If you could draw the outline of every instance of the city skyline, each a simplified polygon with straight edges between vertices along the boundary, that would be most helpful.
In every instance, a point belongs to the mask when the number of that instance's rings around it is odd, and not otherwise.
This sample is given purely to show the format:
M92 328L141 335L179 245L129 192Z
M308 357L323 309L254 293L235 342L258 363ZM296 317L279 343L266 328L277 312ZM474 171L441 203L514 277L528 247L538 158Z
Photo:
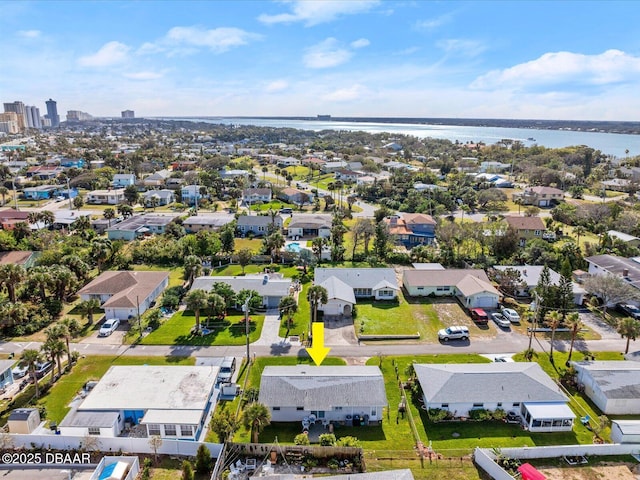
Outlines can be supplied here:
M123 110L133 109L137 116L314 116L321 113L342 116L521 118L634 121L638 119L640 78L640 44L634 24L640 5L634 2L386 2L370 1L278 2L0 2L0 19L6 47L0 62L0 89L6 102L18 100L43 110L46 98L56 98L60 111L83 110L97 116L118 117Z

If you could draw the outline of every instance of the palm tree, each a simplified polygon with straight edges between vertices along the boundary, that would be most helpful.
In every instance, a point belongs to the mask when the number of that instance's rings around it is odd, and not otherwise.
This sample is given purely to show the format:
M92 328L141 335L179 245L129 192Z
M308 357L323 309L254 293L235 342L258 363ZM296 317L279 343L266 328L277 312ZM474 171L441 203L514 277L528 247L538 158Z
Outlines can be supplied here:
M276 231L265 238L264 242L265 248L269 251L271 258L272 263L274 263L276 254L285 244L285 239L280 231Z
M116 217L115 216L116 212L113 208L110 207L105 209L103 213L103 217L108 220L108 226L110 229L111 220Z
M153 208L154 212L155 212L157 205L158 207L160 203L160 199L159 195L155 194L150 197L149 202L150 206Z
M630 317L626 317L619 322L617 330L621 337L627 339L625 350L624 354L628 354L630 342L631 340L635 341L640 334L640 323L635 319Z
M52 211L48 210L44 210L40 212L40 219L45 225L48 228L52 227L52 226L55 222L55 215Z
M67 266L74 274L78 280L85 280L89 271L89 265L83 261L81 257L75 254L71 254L63 256L60 263Z
M33 349L25 349L22 353L21 358L19 364L22 366L26 366L28 370L30 378L35 385L36 394L36 398L39 398L39 389L38 380L36 376L36 372L37 366L42 360L42 356L40 351Z
M190 291L185 297L186 308L194 312L196 321L196 325L195 327L196 331L200 331L200 311L207 307L207 292L201 289L196 289Z
M192 286L194 279L199 276L202 271L202 261L199 256L193 255L189 255L184 258L183 264L184 268L184 277L188 282L188 289Z
M573 312L567 316L566 321L566 326L570 329L571 337L570 351L568 357L566 364L568 365L571 360L575 340L577 335L581 329L583 325L580 319L578 312Z
M58 364L59 371L61 372L60 358L65 351L65 346L63 341L59 339L52 336L46 340L43 344L41 348L45 356L53 363L57 360ZM52 385L55 378L55 365L54 365L51 373L50 382Z
M91 227L91 221L89 217L84 215L83 216L79 216L71 225L72 230L82 231L89 230Z
M61 337L65 340L68 359L68 367L70 370L72 362L70 347L70 340L78 335L81 330L81 327L79 323L75 318L68 317L63 319L59 325L60 329L60 333Z
M573 231L577 238L577 244L579 248L580 246L580 237L584 235L586 232L586 231L585 227L579 225L575 227Z
M87 316L88 324L91 325L93 324L95 310L96 311L101 305L100 301L96 298L90 298L90 299L80 302L77 307L81 313L82 317Z
M9 191L7 187L3 186L0 186L0 194L2 197L2 205L3 207L6 203L6 195L8 195Z
M551 331L550 353L549 356L551 363L553 363L553 355L554 339L556 330L562 322L562 316L560 312L556 311L552 311L547 314L545 318L547 324Z
M73 272L65 265L54 265L50 270L51 282L56 299L61 302L67 299L67 290L73 291L74 286L77 282L77 278Z
M207 297L207 301L208 311L207 321L209 321L211 314L217 318L221 318L224 316L226 309L226 302L222 296L214 292L210 292Z
M0 286L4 285L6 287L8 296L10 302L16 302L16 294L15 292L16 286L22 282L25 276L25 271L22 266L14 264L4 264L0 266Z
M319 285L315 285L310 287L307 293L307 298L312 308L313 316L313 322L317 322L317 311L320 304L326 304L328 301L328 294L327 289ZM309 334L311 334L312 329L310 324L309 329Z
M40 298L43 303L47 301L46 289L50 286L52 282L52 278L48 267L40 266L36 266L29 271L28 278L28 284L37 291L39 292Z
M287 317L287 328L290 329L292 320L294 315L298 311L298 306L296 301L294 297L289 295L281 298L278 308L282 315Z
M266 426L270 425L271 417L269 409L263 404L256 402L252 402L245 407L242 417L243 424L247 430L250 430L252 434L252 439L254 443L258 443L260 431Z
M324 248L327 244L328 243L326 238L322 237L317 237L312 240L312 250L315 255L316 255L318 263L320 264L322 259L322 252Z
M67 333L65 325L57 324L45 329L46 340L44 344L49 346L47 348L52 350L58 367L59 376L62 376L62 369L61 358L63 354L67 352L67 350L63 339Z
M104 264L110 257L113 251L113 246L111 242L108 238L97 238L92 241L91 246L91 256L96 262L99 272L102 272L102 268Z

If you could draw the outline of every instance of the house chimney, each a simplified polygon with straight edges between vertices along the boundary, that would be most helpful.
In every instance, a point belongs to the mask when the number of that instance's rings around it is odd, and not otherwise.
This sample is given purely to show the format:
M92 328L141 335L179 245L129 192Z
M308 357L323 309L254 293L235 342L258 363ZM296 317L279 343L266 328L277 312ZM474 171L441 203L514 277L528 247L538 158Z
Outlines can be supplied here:
M629 270L627 269L623 269L622 273L623 277L628 277L629 275Z

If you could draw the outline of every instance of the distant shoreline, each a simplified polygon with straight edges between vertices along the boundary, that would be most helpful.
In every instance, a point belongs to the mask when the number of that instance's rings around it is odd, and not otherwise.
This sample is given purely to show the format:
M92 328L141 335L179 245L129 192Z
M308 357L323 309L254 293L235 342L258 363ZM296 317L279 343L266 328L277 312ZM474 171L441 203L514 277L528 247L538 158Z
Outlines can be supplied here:
M640 135L640 122L618 121L589 121L567 120L507 119L438 118L392 117L333 117L329 120L306 116L200 116L173 116L151 117L145 118L186 119L206 119L213 120L221 118L232 119L292 120L301 121L383 123L458 126L485 127L512 128L519 128L545 130L560 130L584 132L593 132L627 134Z

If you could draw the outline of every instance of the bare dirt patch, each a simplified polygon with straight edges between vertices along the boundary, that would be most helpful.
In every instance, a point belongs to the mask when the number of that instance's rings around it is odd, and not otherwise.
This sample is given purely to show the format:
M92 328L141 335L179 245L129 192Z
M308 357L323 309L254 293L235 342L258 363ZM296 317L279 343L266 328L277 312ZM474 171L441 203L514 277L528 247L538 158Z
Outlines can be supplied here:
M496 336L495 327L491 322L486 326L479 326L475 324L462 308L459 303L452 299L434 299L432 305L439 318L443 325L447 326L458 325L467 326L474 337L483 337L492 338Z
M622 464L608 465L603 463L599 465L561 468L553 467L538 467L538 470L544 474L548 480L636 480L637 476L632 472L630 464Z

